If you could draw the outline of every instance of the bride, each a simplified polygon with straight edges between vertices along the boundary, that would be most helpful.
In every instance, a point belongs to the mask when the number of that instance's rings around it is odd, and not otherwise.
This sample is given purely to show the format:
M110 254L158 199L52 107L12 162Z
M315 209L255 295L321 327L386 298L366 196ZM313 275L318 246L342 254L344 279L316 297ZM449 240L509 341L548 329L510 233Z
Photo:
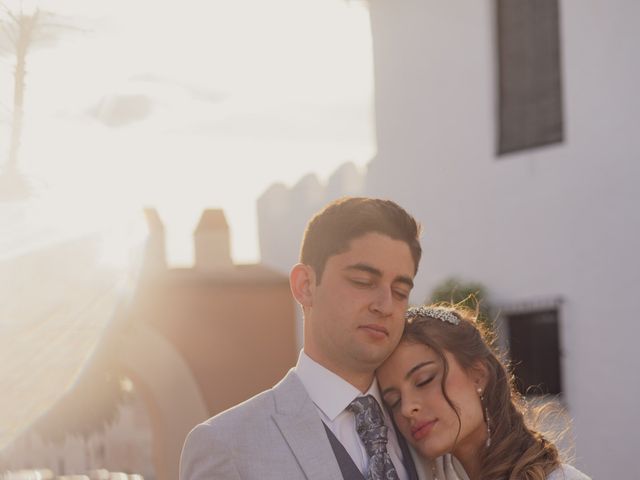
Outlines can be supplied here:
M377 371L378 380L383 400L391 412L399 430L417 452L429 475L440 480L591 480L572 466L560 462L558 448L541 434L528 426L524 418L520 397L513 388L511 376L489 346L476 322L473 312L451 305L412 307L407 313L408 320L400 345Z

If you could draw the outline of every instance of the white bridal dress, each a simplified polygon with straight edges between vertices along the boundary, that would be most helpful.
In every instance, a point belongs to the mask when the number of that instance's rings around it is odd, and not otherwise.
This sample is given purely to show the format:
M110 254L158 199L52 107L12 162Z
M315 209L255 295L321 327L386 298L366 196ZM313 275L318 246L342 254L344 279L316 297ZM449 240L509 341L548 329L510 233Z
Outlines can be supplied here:
M459 461L453 455L448 454L438 458L434 462L424 461L422 462L427 474L426 478L434 480L470 480ZM547 477L547 480L590 480L592 479L575 468L567 464L562 464Z

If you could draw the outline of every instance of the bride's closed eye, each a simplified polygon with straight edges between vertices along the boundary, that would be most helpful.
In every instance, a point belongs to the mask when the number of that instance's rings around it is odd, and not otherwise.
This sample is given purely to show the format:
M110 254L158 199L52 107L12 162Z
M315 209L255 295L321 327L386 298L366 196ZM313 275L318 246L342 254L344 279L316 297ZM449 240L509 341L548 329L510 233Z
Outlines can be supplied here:
M383 401L391 410L395 410L401 403L401 395L395 392L393 392L383 396ZM427 375L417 377L415 383L414 382L415 387L419 389L425 387L431 383L436 377L438 373L431 373Z
M396 409L398 405L399 406L401 399L400 395L388 395L383 398L383 402L392 410Z
M433 380L435 379L436 375L437 374L433 374L424 379L420 380L415 383L416 387L422 387L428 384Z

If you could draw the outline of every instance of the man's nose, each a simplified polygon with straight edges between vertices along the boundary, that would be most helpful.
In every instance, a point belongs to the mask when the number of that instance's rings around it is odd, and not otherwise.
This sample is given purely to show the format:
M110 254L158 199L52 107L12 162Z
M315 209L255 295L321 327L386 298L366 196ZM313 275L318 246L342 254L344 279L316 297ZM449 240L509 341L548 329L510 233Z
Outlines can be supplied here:
M393 293L391 288L382 286L376 291L376 295L372 302L371 306L372 310L381 315L386 316L390 315L393 311Z

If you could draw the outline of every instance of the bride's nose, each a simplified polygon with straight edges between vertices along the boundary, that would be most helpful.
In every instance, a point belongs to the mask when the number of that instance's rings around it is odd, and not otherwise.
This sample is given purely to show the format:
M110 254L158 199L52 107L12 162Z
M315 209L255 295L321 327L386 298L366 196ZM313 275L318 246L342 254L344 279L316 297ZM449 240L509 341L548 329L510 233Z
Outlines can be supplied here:
M407 397L403 398L401 408L401 414L407 418L410 418L416 414L420 411L420 405L417 398L414 396L410 396L412 397Z

